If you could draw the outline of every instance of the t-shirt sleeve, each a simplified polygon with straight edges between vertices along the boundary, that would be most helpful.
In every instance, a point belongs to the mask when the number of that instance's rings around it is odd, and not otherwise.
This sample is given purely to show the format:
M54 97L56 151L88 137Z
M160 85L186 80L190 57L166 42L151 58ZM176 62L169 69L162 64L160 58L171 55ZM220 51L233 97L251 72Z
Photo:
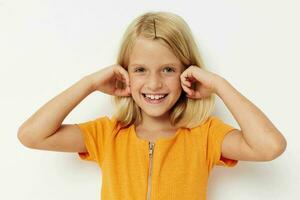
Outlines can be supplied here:
M221 153L222 148L222 144L225 137L230 131L236 129L230 125L225 123L221 120L215 116L211 116L210 119L209 123L208 142L208 147L209 157L211 164L211 166L217 165L219 166L232 167L236 165L238 161L236 160L231 159L223 157Z
M105 142L106 140L109 136L112 130L112 123L110 119L108 117L104 116L96 119L81 123L77 123L75 124L79 127L83 137L85 146L86 146L87 152L78 152L78 154L81 160L92 161L99 163L101 165L104 157L105 151Z

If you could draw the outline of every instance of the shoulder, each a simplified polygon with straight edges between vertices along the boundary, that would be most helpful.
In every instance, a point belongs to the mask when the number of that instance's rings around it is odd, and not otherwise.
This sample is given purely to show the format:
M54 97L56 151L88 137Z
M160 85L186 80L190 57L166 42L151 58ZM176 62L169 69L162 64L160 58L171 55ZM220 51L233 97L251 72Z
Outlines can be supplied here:
M207 117L202 123L195 127L190 129L191 132L201 133L202 136L212 137L216 137L221 136L231 130L234 129L231 125L226 123L221 119L218 117L214 115L210 115L212 116Z
M95 118L91 120L86 121L78 124L80 127L85 128L94 129L98 131L102 130L103 131L111 131L111 130L116 128L117 127L119 123L118 122L115 118L106 116L101 116L96 118Z
M209 116L201 122L198 122L200 123L196 126L192 128L191 129L191 130L207 128L210 128L219 124L223 124L223 122L219 117L212 115L210 116Z
M106 116L102 116L96 119L103 125L101 126L103 126L108 129L114 130L116 129L120 130L122 127L120 121L118 121L115 117L111 117L104 115Z
M114 135L118 134L121 131L128 131L131 126L131 125L124 126L124 124L123 124L114 117L112 116L113 117L104 116L102 120L105 121L110 128L110 130L113 134Z

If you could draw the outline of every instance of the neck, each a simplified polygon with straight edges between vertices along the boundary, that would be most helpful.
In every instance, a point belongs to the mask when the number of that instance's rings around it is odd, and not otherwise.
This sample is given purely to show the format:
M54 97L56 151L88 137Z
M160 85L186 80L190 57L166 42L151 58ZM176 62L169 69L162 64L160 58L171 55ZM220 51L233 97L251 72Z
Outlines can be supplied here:
M151 128L151 130L158 130L171 129L175 127L171 124L169 116L169 113L166 113L165 115L157 117L153 117L146 114L142 112L142 122L136 126L138 126L141 128Z

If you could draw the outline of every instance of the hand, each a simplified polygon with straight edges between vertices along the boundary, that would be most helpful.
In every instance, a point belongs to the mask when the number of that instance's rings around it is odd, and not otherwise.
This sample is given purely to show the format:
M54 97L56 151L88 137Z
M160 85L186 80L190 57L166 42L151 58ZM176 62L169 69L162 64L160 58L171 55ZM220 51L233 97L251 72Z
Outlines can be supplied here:
M210 72L200 68L201 67L191 65L180 75L181 83L181 85L183 89L187 94L186 96L190 98L194 98L196 99L209 97L211 94L216 92L216 85L217 81L220 77L216 74Z
M92 79L93 85L94 90L97 90L105 93L110 95L119 96L129 96L131 95L129 78L128 72L121 66L117 64L115 64L100 70L96 72L89 75L90 78Z

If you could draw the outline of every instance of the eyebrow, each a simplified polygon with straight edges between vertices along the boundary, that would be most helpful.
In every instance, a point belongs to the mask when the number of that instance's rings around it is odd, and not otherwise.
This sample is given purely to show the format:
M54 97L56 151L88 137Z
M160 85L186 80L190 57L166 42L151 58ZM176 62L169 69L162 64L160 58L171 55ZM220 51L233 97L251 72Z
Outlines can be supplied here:
M168 66L166 65L174 66L178 66L178 64L176 63L164 63L166 64L161 64L161 66ZM132 63L134 64L130 64L129 66L145 66L147 65L136 63Z

